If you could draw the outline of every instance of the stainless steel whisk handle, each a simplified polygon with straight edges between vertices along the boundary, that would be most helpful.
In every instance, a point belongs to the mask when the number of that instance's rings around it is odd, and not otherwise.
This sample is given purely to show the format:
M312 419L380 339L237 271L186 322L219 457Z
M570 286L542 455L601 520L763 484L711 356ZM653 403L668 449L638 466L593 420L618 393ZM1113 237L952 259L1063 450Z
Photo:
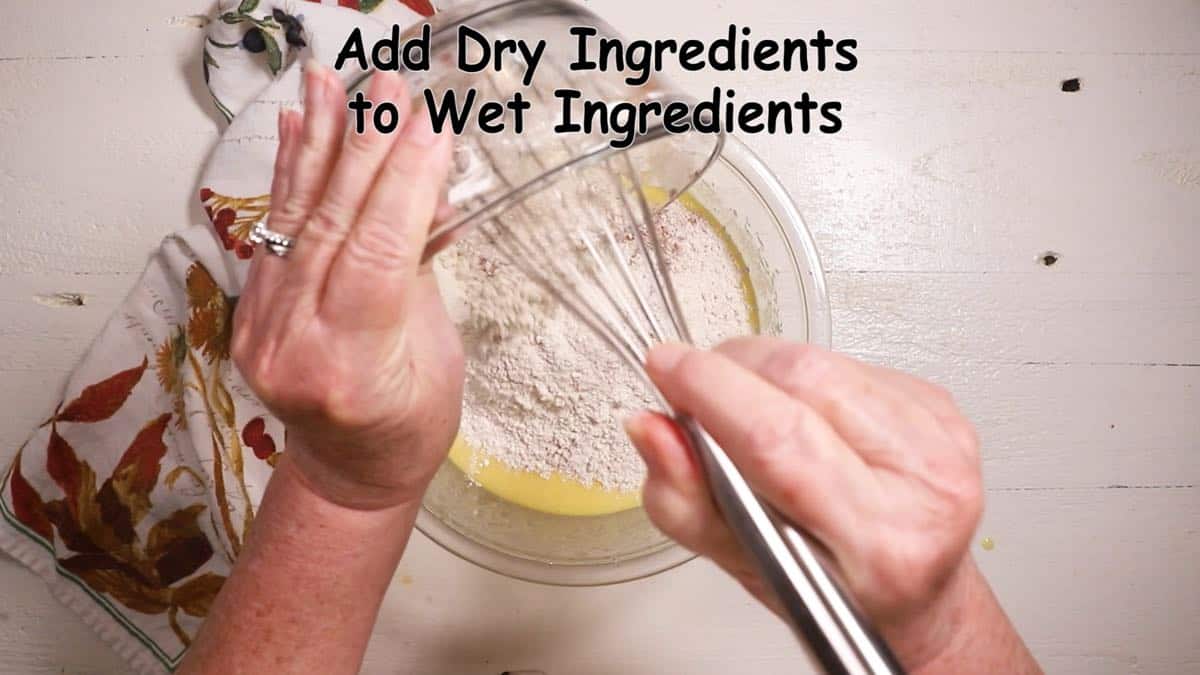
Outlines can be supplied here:
M692 417L682 415L677 418L702 462L710 488L720 510L739 541L758 563L760 572L777 597L795 632L807 645L813 656L830 675L902 675L905 671L883 640L851 604L846 594L817 554L816 544L804 532L790 524L772 508L759 499L726 453Z

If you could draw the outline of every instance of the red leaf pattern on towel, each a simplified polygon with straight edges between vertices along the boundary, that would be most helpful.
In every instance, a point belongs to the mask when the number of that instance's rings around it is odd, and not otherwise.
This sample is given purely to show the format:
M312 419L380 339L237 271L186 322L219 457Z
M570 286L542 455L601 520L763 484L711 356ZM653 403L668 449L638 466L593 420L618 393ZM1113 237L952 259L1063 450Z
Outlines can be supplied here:
M53 534L50 522L44 512L44 505L40 496L32 487L21 473L21 452L17 453L10 477L10 488L14 514L17 519L46 540L52 540Z
M95 422L108 419L122 406L140 380L149 362L145 356L140 365L120 372L106 379L84 388L81 393L58 413L54 419L60 422Z

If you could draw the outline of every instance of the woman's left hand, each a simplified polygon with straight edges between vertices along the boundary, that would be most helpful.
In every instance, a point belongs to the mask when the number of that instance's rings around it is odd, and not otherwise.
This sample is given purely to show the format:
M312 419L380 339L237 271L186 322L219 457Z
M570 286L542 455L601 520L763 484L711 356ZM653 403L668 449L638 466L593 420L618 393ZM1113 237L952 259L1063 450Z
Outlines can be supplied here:
M367 98L395 103L399 109L398 132L391 136L370 128L363 134L346 131L346 94L334 72L313 63L305 69L305 115L285 111L280 117L280 142L272 191L270 229L295 238L295 249L285 258L258 251L236 311L232 350L235 362L251 388L286 425L288 463L317 494L334 503L358 509L376 509L418 501L454 439L461 409L463 358L459 337L444 309L432 271L421 262L426 239L438 208L450 161L452 140L434 133L426 113L410 109L410 92L401 76L383 71L373 76Z

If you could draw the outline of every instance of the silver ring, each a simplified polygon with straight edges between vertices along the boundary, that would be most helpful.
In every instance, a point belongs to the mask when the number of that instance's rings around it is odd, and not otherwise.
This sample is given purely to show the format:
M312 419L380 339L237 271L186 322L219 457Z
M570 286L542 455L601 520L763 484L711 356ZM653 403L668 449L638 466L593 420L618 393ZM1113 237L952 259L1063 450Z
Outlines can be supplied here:
M260 220L253 225L248 237L249 241L254 244L265 244L268 251L277 256L284 257L294 248L295 242L293 238L271 230L266 227L265 222Z

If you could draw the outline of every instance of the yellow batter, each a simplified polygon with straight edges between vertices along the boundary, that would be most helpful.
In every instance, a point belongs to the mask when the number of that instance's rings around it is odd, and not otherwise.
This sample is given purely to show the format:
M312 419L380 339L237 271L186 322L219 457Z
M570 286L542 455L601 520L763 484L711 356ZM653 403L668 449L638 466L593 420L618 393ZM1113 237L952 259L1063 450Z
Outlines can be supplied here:
M488 456L485 451L471 446L459 436L449 454L450 461L472 480L496 496L521 506L551 514L573 516L594 516L615 513L640 505L640 490L626 491L608 490L597 484L587 485L556 473L547 478L533 472L516 470ZM752 331L759 332L760 320L756 297L749 275L749 269L744 258L724 228L712 213L690 195L685 194L678 199L680 205L704 219L720 237L739 272ZM655 188L645 188L647 199L655 206L661 206L667 199L666 191Z

